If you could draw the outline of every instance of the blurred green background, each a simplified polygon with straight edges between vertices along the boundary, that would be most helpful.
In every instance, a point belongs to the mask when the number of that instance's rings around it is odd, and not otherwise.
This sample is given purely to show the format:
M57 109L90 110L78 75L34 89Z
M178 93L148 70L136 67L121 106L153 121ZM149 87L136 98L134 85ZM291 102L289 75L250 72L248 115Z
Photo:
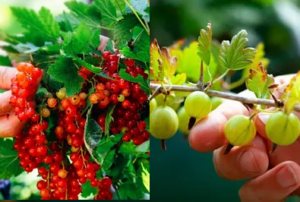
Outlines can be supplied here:
M205 28L209 20L212 24L213 38L219 41L224 40L230 40L232 36L242 29L247 29L249 41L249 46L255 47L259 42L263 42L265 46L266 57L270 59L270 63L267 71L273 76L298 72L300 68L300 1L292 0L284 0L280 1L270 0L157 0L151 0L151 41L156 38L160 46L169 46L179 39L186 38L188 43L198 38L201 28ZM152 191L151 198L153 200L171 199L191 201L206 201L213 202L226 201L235 202L240 201L238 195L238 190L244 181L230 181L220 178L215 172L212 160L212 153L199 153L192 150L189 146L188 141L183 141L182 134L177 133L174 137L166 141L167 145L167 151L161 151L159 141L153 138L151 140L151 187ZM245 88L242 86L234 91L237 92ZM296 201L295 197L287 201Z

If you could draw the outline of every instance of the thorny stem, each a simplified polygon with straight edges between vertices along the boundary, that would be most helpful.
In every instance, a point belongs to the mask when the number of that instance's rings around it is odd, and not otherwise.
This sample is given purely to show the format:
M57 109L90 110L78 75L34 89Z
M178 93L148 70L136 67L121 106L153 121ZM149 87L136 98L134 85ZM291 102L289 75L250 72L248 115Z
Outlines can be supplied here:
M132 7L130 3L127 2L127 0L124 0L124 1L127 5L132 11L135 15L143 27L146 31L149 36L150 34L149 28L148 30L147 28L141 19L138 15L134 8Z
M216 91L214 90L207 90L206 93L211 96L238 101L243 103L252 104L256 104L270 106L275 106L275 101L273 100L263 99L247 97L239 95L233 93ZM186 86L176 85L172 85L172 91L191 92L195 91L199 91L199 88L195 87ZM154 90L158 88L161 93L164 92L159 84L152 84L151 82L150 87L150 89ZM294 110L300 112L300 106L298 105L294 107Z

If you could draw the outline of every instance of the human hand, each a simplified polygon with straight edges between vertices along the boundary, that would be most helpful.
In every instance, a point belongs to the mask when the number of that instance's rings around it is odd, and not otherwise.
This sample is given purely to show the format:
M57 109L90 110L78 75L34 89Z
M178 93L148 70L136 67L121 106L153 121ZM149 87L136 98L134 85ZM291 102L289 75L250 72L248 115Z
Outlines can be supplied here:
M13 137L20 133L26 123L26 121L20 121L13 111L13 107L10 103L10 99L12 95L12 93L10 89L11 87L11 80L16 77L16 75L18 72L16 68L0 66L0 89L7 90L6 92L0 94L0 137ZM38 86L33 90L33 94L27 98L28 102L33 103L31 104L35 105L34 98L34 96ZM41 80L41 76L38 80L37 78L37 85Z
M239 194L242 202L280 202L292 195L300 195L300 159L299 155L300 151L300 137L294 144L287 146L278 146L274 153L269 156L268 153L271 149L272 143L266 138L265 125L269 115L265 113L260 113L253 119L257 130L257 134L253 142L246 146L232 148L229 154L224 155L224 151L227 143L224 134L224 127L228 119L235 115L241 114L249 116L251 113L244 105L236 101L227 100L208 115L209 116L198 123L192 129L189 136L189 141L190 145L194 150L202 152L208 152L213 151L213 160L216 172L225 179L234 180L251 179L240 188ZM279 88L274 91L274 95L279 98L282 94L284 89L294 75L275 77L275 83L279 84ZM251 92L245 91L240 93L249 96L255 96ZM299 117L300 113L293 112Z

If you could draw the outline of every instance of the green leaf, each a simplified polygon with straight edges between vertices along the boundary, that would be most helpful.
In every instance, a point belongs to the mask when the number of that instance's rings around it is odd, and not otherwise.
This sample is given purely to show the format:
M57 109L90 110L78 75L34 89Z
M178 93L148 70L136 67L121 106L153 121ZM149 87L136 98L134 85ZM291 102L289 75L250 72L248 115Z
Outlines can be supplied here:
M147 51L142 51L135 53L131 51L129 47L125 46L127 47L125 47L120 51L126 58L130 58L132 59L141 61L145 63L149 62L149 49L147 53Z
M106 154L101 156L103 156L101 165L102 169L106 174L109 170L109 169L111 166L112 165L115 153L115 150L112 150L110 151L106 153L104 153Z
M132 40L132 31L135 26L139 25L139 21L137 19L135 15L131 14L127 14L126 16L125 14L123 19L118 21L115 27L114 32L114 36L116 48L120 49L124 49L122 48L128 45L126 44Z
M36 99L41 99L45 98L45 96L49 94L49 93L46 88L42 87L39 87L35 96Z
M137 155L137 150L136 152L137 146L132 143L134 142L123 142L119 150L120 153L127 155L135 155L133 156Z
M130 3L133 8L140 14L141 14L143 18L147 20L148 23L150 21L150 17L149 13L146 12L146 10L149 6L148 5L148 1L144 0L130 0ZM127 7L127 11L130 12L132 12L129 7Z
M269 75L268 75L266 70L263 66L262 63L259 63L255 69L250 69L250 73L249 77L246 81L246 83L247 89L255 93L255 94L257 98L268 99L270 98L270 93L268 87L269 86L274 83L274 79L273 76Z
M94 3L94 4L99 10L101 14L101 21L104 27L109 28L114 28L114 27L118 20L116 9L116 8L113 4L111 0L95 0Z
M53 36L51 37L55 38L59 37L60 28L59 25L48 9L44 7L42 7L39 12L39 14L41 22L43 25L49 36Z
M210 63L211 51L212 32L211 23L208 23L207 28L207 30L201 29L199 38L198 39L199 44L198 47L198 54L200 57L208 67Z
M103 70L99 67L94 66L94 65L89 63L84 60L80 59L82 58L76 57L73 59L76 60L80 65L81 66L85 67L87 69L92 72L97 74L98 73L102 71Z
M23 169L19 166L19 162L18 155L17 151L13 150L13 140L11 139L0 139L0 166L1 170L0 175L0 179L8 179L14 176L17 176L22 173Z
M221 45L219 56L219 64L225 68L232 70L238 70L246 68L250 65L251 65L255 56L256 50L253 48L245 48L245 47L248 43L247 33L245 30L241 30L239 33L232 38L231 43L228 41L223 41Z
M148 191L149 193L150 191L150 176L149 171L145 168L143 163L141 164L142 168L143 173L142 171L142 177L144 185Z
M36 38L35 41L38 40L47 41L51 41L53 42L57 40L60 34L59 33L60 29L58 24L48 9L42 7L38 14L34 11L35 10L30 9L15 7L11 7L12 12L13 14L24 28L27 30L26 35L28 37L32 36L30 37Z
M280 99L283 100L285 100L284 108L284 112L287 114L289 114L293 112L295 106L299 104L300 104L300 90L299 92L300 84L300 71L298 71L298 73L290 80L289 85L285 88L284 93L281 97Z
M147 79L145 79L140 75L136 76L138 77L133 77L130 75L126 73L124 69L121 69L119 73L120 77L128 81L138 83L140 86L142 90L146 92L146 94L149 94L149 84Z
M106 46L105 47L104 51L107 51L114 52L113 46L113 42L110 38L107 42Z
M64 3L72 12L73 15L78 19L74 19L74 17L68 16L69 20L73 22L72 25L72 27L77 26L80 22L84 22L84 23L89 25L92 28L100 29L100 24L101 16L96 7L94 6L88 5L82 2L76 1L68 1Z
M73 34L69 32L65 37L64 43L64 47L63 49L64 53L70 56L73 56L77 54L89 54L92 52L96 52L95 49L99 46L100 42L100 32L99 28L98 30L91 31L87 25L82 22L75 30Z
M84 81L82 77L78 75L78 71L71 58L65 58L67 57L61 55L57 61L52 65L50 67L48 71L48 74L54 79L59 82L63 83L65 88L66 88L67 96L71 96L81 91L81 83Z
M91 114L92 106L91 106L87 114L85 129L84 134L84 138L86 145L89 149L94 150L101 140L103 136L103 132L100 126L91 116Z
M110 105L107 112L105 120L105 136L109 136L109 130L110 126L109 126L110 124L113 120L112 114L116 106L117 105Z
M8 56L4 56L0 55L0 65L3 66L11 66L12 64Z
M96 195L97 191L97 187L92 187L90 183L90 181L87 182L83 184L82 185L82 191L81 196L85 198L90 196L92 193L92 195Z
M150 141L149 140L140 145L136 148L136 152L139 152L144 153L149 151L150 147Z

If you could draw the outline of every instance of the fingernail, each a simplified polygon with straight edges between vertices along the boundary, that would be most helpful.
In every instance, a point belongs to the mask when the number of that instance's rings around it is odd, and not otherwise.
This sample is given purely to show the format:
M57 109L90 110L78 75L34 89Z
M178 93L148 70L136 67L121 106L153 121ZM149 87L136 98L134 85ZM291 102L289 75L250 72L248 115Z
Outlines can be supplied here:
M291 167L290 166L286 166L280 170L276 175L276 179L278 183L282 188L286 188L292 186L293 186L298 183L298 179L295 173Z
M263 122L265 125L270 116L269 114L259 114L258 116L262 123Z
M245 152L241 154L239 161L241 167L244 172L252 173L256 173L260 172L260 169L252 152L248 150L245 151Z

